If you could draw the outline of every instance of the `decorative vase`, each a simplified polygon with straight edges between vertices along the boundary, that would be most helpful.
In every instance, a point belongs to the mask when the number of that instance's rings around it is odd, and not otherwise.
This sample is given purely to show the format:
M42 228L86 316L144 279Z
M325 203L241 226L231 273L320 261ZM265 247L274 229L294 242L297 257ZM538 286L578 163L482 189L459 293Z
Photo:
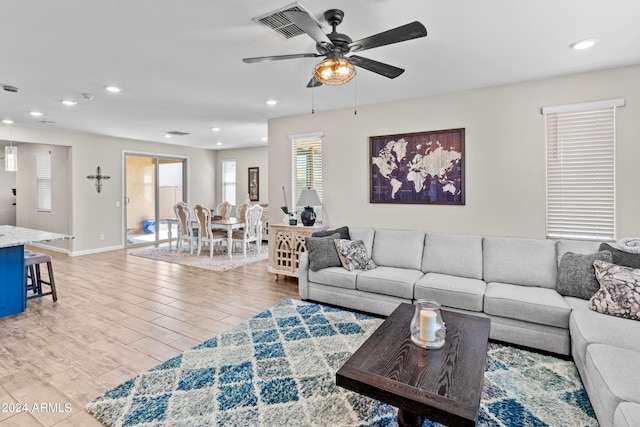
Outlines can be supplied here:
M311 206L307 206L301 214L301 219L304 226L311 226L315 224L316 216L315 212Z
M441 308L440 303L430 300L417 300L415 304L415 312L410 324L411 339L413 343L421 347L431 349L437 349L443 347L445 343L446 328L441 313Z

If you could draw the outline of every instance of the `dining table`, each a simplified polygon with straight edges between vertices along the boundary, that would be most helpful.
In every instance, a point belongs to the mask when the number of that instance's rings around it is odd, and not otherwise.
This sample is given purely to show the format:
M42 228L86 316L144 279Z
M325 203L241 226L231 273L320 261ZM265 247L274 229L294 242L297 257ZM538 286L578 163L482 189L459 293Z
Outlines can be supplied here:
M225 217L227 218L215 219L211 219L211 226L212 230L219 229L223 229L227 231L227 251L230 260L232 257L232 247L233 240L232 238L233 230L241 228L245 225L245 221L243 219L236 217Z
M70 235L9 225L0 225L0 317L24 312L26 308L26 285L24 259L24 245L45 242L72 239L74 237Z
M212 230L221 229L226 230L227 234L227 241L228 255L231 260L232 256L233 231L240 228L241 228L245 225L245 221L243 219L236 217L227 217L223 218L211 219L211 226ZM171 251L172 227L174 225L178 226L179 219L175 218L168 218L161 220L166 222L168 226L168 231L169 251ZM192 221L192 222L196 228L197 221ZM175 250L178 250L177 246Z

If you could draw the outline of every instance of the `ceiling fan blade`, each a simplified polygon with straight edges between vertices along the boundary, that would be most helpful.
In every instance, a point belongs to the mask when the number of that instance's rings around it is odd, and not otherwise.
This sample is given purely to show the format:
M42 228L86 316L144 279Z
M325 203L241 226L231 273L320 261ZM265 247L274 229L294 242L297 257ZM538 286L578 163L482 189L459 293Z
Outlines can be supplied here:
M384 76L390 78L395 78L401 75L405 70L397 67L376 61L371 59L360 57L361 56L352 55L346 59L354 64L354 65Z
M265 61L292 59L311 57L315 57L324 56L317 53L304 53L302 54L294 54L284 55L268 56L260 57L244 58L242 62L249 63L253 63Z
M373 48L413 39L427 36L427 31L423 24L415 20L414 22L374 35L350 43L349 46L352 52L357 52Z
M312 78L308 83L306 87L309 88L314 87L318 87L322 85L323 84L314 78L316 77L312 77Z
M317 23L308 13L299 11L290 11L282 13L297 26L318 43L324 46L334 46L331 41L318 25Z

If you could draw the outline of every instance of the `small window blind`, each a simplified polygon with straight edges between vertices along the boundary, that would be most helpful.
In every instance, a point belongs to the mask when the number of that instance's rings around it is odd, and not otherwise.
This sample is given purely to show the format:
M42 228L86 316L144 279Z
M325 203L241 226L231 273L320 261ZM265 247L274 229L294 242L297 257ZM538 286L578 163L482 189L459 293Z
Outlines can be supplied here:
M543 108L546 123L547 157L546 234L548 238L559 238L610 241L615 240L616 231L615 222L615 112L616 106L624 105L624 100L612 100L608 101Z
M51 162L51 156L50 152L45 152L41 153L36 153L36 211L41 212L51 212L52 208L52 185Z
M227 201L232 205L236 205L236 160L222 160L222 201Z
M297 203L303 189L315 189L321 201L323 200L322 193L322 133L296 136L291 136L292 146L292 184L293 204ZM316 221L322 222L322 206L314 207L316 214ZM293 206L294 209L300 209L299 207Z

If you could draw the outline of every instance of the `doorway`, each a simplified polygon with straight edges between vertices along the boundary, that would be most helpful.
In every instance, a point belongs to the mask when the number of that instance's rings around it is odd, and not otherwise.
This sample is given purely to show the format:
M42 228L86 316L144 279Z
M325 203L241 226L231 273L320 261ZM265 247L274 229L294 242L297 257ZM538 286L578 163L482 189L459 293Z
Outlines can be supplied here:
M130 247L144 245L155 244L168 241L168 225L166 219L174 218L173 205L179 201L186 201L186 159L180 158L125 153L125 246ZM174 228L173 232L178 233Z

